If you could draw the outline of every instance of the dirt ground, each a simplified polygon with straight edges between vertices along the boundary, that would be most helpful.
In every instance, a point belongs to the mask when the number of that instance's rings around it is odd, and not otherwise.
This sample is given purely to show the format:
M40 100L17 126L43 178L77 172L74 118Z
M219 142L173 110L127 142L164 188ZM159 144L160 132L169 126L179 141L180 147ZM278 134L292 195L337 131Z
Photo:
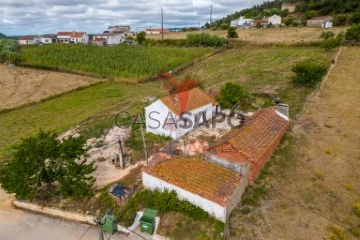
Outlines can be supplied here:
M0 110L3 109L13 108L27 103L36 102L47 97L58 94L86 85L100 81L99 79L64 73L54 72L32 69L17 67L10 67L6 65L0 64Z
M302 27L294 28L287 27L285 28L257 29L242 29L237 30L238 36L238 40L244 41L248 41L254 43L281 43L302 42L319 41L321 40L320 36L323 30L325 29L319 28ZM215 31L211 31L205 30L207 31L185 32L178 32L164 33L164 39L185 39L187 34L192 33L199 33L206 32L210 34L226 37L227 33L227 30ZM341 27L331 28L325 31L331 31L337 34L345 29ZM161 40L161 34L157 34L153 35L147 35L147 37L152 39Z
M321 90L310 100L300 118L295 121L291 133L292 144L288 154L282 155L278 154L272 161L277 162L271 167L272 173L268 178L268 185L273 184L270 196L258 207L244 218L240 213L234 214L230 221L230 227L233 237L230 239L322 239L357 239L349 230L360 224L360 219L356 217L352 210L352 205L360 200L360 108L358 104L360 97L360 70L359 66L360 58L360 48L350 47L344 47L335 66L323 84ZM343 233L336 235L329 227L337 227ZM349 238L340 238L341 234L345 234Z

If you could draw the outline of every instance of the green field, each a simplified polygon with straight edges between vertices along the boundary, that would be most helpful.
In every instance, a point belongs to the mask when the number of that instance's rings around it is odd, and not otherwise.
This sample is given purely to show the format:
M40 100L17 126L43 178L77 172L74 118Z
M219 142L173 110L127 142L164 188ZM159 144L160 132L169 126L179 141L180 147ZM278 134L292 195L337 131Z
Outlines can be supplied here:
M50 69L65 70L77 72L90 73L100 77L110 77L120 79L138 79L151 77L161 70L169 71L181 65L192 61L213 51L211 48L183 48L165 47L129 46L124 45L108 47L102 47L90 45L54 44L53 45L31 46L24 47L21 52L23 63L29 66L33 66Z
M84 89L66 94L53 99L7 112L0 113L0 161L9 159L10 147L23 138L32 135L41 128L45 130L52 129L60 132L78 124L83 125L82 129L87 132L87 137L100 134L104 128L111 126L114 122L114 116L118 111L127 110L134 112L142 112L145 105L143 101L145 97L156 97L163 94L160 81L155 81L142 84L130 85L115 81L111 81ZM333 53L328 53L316 47L295 47L289 48L271 47L269 48L250 48L226 50L194 65L177 77L178 81L188 75L204 82L206 90L210 89L218 89L224 82L233 81L242 83L250 92L273 91L286 102L290 104L290 110L293 115L300 111L308 95L314 89L294 86L291 82L292 73L291 68L296 62L308 59L317 59L328 63L332 57Z

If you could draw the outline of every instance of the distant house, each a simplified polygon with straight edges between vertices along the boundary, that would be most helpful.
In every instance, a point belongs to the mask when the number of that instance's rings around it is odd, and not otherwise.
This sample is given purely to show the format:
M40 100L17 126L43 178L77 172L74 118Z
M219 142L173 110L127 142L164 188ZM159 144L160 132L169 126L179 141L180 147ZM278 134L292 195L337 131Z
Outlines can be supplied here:
M275 14L273 15L272 16L268 18L268 24L270 24L274 26L280 26L282 22L282 20L281 16Z
M237 20L231 21L231 26L234 27L240 28L247 29L252 27L254 23L254 20L252 19L242 17L244 16L239 16L241 17Z
M333 17L329 16L318 16L320 17L315 17L308 20L307 21L307 26L310 27L323 27L321 28L328 27L332 26L332 22Z
M126 33L130 32L130 26L124 25L115 25L113 26L109 26L108 28L108 32L113 33Z
M56 42L56 37L55 37L51 35L46 35L38 37L38 43L41 44L50 44L54 42L55 40Z
M281 111L278 111L274 108L269 108L256 112L248 119L246 119L245 124L240 128L234 130L224 137L223 141L212 147L208 151L206 159L209 161L220 165L242 174L250 167L250 175L249 182L253 183L266 163L270 158L290 124L289 118L282 113L286 112L281 105Z
M23 36L25 37L20 37L18 40L19 45L27 45L36 44L36 40L34 36Z
M163 29L163 30L160 28L148 28L150 29L145 29L146 34L150 35L153 34L159 34L163 32L166 33L170 32L170 30L166 28Z
M255 19L254 22L254 27L261 27L266 28L268 25L268 20L267 18L263 18L261 19Z
M219 110L219 108L213 99L204 92L198 88L195 88L190 90L174 94L174 95L164 97L154 102L145 108L146 127L146 131L158 135L168 136L173 139L177 139L191 131L199 125L211 119Z
M86 32L78 32L72 31L74 32L58 32L57 35L57 42L60 43L77 43L88 44L89 42L89 37Z
M211 163L207 161L195 158L170 158L172 159L156 160L150 161L149 166L143 169L142 174L142 183L144 187L153 190L157 189L161 191L167 190L176 192L179 199L187 201L201 208L212 216L221 221L226 222L230 213L240 201L248 182L247 176L248 172L242 177L237 173L219 165Z
M281 7L281 10L288 10L289 13L295 12L296 8L296 5L298 4L291 4L283 3Z
M93 36L93 38L92 43L96 45L100 45L99 44L103 46L106 45L115 45L123 43L125 40L125 33L118 33L111 32L107 33L104 33L96 35ZM101 40L106 40L104 41L99 41Z

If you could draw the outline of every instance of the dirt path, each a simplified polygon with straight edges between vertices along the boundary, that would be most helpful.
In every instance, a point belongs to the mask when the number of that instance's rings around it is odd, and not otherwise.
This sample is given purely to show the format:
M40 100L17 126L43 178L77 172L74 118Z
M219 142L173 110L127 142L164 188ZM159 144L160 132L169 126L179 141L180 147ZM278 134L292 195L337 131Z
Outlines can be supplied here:
M75 88L97 82L99 79L64 73L46 71L16 67L11 67L1 64L0 65L0 109L11 108L24 104L38 101L44 98L57 94L68 91Z
M246 223L237 221L233 218L234 239L259 239L328 239L335 232L329 227L336 227L350 237L345 239L355 239L353 235L344 229L350 229L360 222L352 212L352 205L356 202L360 202L360 110L358 103L360 96L360 48L350 47L345 47L340 55L336 65L333 69L318 95L311 100L302 116L294 125L291 133L293 144L288 154L278 156L278 162L272 169L272 173L268 181L277 189L281 190L280 194L275 191L271 191L270 196L253 214L254 220ZM237 230L245 227L247 229L241 233ZM308 210L303 209L299 204L305 206Z

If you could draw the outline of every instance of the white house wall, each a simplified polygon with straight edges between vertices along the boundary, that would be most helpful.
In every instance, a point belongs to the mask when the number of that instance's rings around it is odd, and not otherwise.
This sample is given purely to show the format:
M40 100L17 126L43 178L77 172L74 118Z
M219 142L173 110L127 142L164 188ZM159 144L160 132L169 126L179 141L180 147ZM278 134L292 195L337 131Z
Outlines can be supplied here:
M158 100L153 103L145 108L146 132L148 132L159 135L168 136L174 139L177 139L196 128L195 123L195 116L200 113L205 111L206 120L210 120L213 116L213 111L214 109L211 103L191 111L191 116L188 115L184 116L192 121L192 126L189 128L180 128L179 125L184 122L180 119L178 115L174 114L161 100ZM169 114L170 111L177 125L177 128L171 131L172 130L163 129L164 123ZM199 124L203 123L204 121L203 117L201 117L201 121L199 121ZM159 121L158 123L154 120L150 119L150 117Z
M269 17L268 22L269 25L271 23L273 25L280 25L282 21L281 17L277 15L272 15L274 16Z
M177 193L178 198L182 200L186 200L195 205L201 208L220 221L225 222L227 217L227 208L209 200L185 190L172 184L166 182L160 179L150 175L142 171L142 182L144 187L154 190L157 189L163 192L166 188L170 191L175 190Z

